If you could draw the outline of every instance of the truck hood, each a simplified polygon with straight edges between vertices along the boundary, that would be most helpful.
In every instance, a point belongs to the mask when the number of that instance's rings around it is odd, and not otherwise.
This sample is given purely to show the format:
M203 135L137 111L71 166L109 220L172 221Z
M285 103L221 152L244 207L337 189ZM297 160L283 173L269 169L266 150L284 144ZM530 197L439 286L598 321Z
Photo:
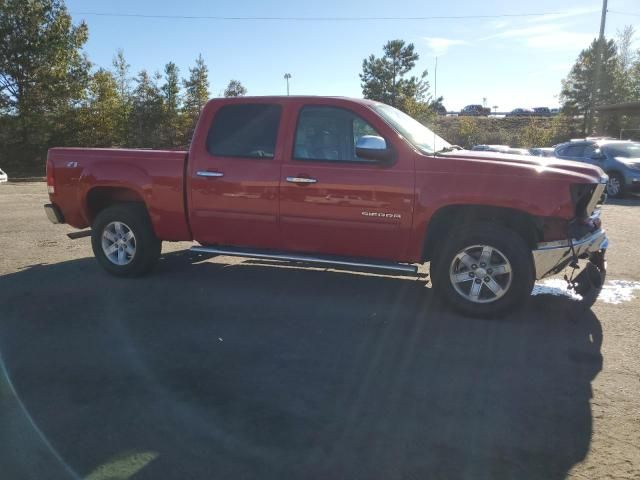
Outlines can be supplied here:
M605 177L604 173L599 167L584 163L560 159L552 157L542 157L523 155L518 155L495 152L460 150L438 154L438 156L469 161L476 161L479 163L489 163L501 165L507 168L513 167L513 170L521 170L522 167L532 167L537 171L547 171L555 173L565 177L573 177L583 183L586 181L599 182Z

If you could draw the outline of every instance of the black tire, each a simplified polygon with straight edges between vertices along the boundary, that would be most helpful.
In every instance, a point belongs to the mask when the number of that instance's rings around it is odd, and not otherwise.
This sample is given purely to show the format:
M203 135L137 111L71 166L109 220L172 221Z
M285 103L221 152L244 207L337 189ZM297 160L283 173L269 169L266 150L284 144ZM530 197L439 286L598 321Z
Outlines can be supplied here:
M609 182L607 185L606 190L608 198L620 198L624 196L625 192L624 178L619 174L615 172L610 172L612 173L608 173L609 177ZM615 192L610 191L610 186L613 179L619 185L619 189Z
M156 264L161 252L161 241L155 236L149 216L144 205L139 203L122 203L114 205L103 210L98 214L93 222L91 240L93 252L100 265L109 273L117 276L128 277L140 276L146 273ZM134 235L135 246L131 255L127 254L126 264L118 265L108 258L103 248L103 234L107 225L113 225L112 222L122 222Z
M521 307L528 302L535 282L535 273L531 251L521 236L512 230L499 224L489 223L477 223L449 231L447 237L442 239L442 246L436 251L431 264L431 280L435 294L458 311L468 316L479 317L497 317ZM497 255L503 255L511 266L511 283L506 282L504 276L496 277L505 283L502 296L487 303L477 303L467 298L457 291L450 277L450 270L456 261L458 253L474 245L485 245L497 250ZM481 283L482 294L488 297L492 295L487 286ZM470 282L479 280L475 277ZM473 285L465 283L460 285Z

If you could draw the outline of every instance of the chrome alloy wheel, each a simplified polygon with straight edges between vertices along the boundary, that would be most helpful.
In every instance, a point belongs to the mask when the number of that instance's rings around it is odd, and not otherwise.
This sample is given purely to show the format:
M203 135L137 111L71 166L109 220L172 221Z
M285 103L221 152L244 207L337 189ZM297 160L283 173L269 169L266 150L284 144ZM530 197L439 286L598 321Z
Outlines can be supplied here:
M123 266L129 264L134 258L136 251L136 241L134 233L125 223L114 221L105 226L103 230L101 243L103 251L107 259L112 263L119 266Z
M503 297L511 286L512 278L512 271L511 264L503 253L494 247L483 245L474 245L465 248L456 254L450 266L450 281L456 292L464 298L475 303L491 303Z
M606 186L607 194L610 196L614 197L620 193L621 189L621 184L619 178L614 175L610 176L610 177Z

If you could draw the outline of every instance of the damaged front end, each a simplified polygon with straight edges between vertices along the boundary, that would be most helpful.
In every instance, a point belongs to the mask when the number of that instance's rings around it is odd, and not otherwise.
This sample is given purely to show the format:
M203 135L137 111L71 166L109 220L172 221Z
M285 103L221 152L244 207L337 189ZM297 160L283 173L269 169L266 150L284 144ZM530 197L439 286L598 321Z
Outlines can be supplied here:
M532 251L536 275L536 279L541 279L561 272L567 268L571 269L570 273L565 275L565 279L568 283L568 287L581 296L583 305L591 307L596 300L604 284L606 273L606 251L608 247L608 239L605 231L602 227L600 219L600 210L597 206L602 200L606 181L602 181L594 186L586 195L576 195L575 202L577 216L575 220L569 223L567 239L562 240L538 243L537 248Z

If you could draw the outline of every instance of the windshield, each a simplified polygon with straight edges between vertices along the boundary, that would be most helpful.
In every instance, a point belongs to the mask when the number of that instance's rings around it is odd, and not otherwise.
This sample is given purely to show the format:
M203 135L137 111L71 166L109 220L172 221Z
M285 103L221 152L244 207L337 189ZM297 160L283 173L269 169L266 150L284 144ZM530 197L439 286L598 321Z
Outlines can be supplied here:
M631 158L640 158L640 143L621 143L619 144L613 144L604 146L603 149L607 152L614 157Z
M431 130L413 118L397 109L388 105L382 104L378 104L374 106L375 111L417 149L424 153L430 154L452 147L449 143L437 135Z

